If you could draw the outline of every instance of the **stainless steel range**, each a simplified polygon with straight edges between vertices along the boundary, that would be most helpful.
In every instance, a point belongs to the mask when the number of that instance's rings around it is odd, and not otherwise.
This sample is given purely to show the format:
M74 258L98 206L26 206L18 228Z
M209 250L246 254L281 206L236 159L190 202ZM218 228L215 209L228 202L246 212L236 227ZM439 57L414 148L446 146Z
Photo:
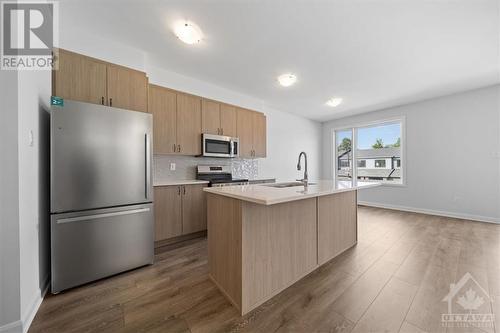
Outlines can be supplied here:
M237 185L244 185L248 184L248 179L233 179L231 171L231 167L226 165L197 165L197 179L202 180L206 180L210 182L209 185L211 187L217 187Z

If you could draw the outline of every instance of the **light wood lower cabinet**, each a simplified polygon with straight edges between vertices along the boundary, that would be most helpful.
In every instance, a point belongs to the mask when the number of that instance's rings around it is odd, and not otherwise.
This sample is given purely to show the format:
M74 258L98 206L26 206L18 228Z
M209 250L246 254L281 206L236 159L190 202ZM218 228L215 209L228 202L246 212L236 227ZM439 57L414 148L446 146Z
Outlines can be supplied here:
M206 208L206 195L203 189L206 185L183 185L182 210L182 216L183 224L182 233L187 234L205 230L207 229Z
M352 246L357 242L357 191L349 191L331 195L318 197L318 260L319 264L325 263Z
M158 241L182 235L182 205L181 186L163 186L154 188L154 204L155 226L155 241Z
M206 217L206 199L203 190L204 184L190 185L160 186L154 187L155 231L155 242L161 241L178 236L194 233L199 231L206 230L207 226Z

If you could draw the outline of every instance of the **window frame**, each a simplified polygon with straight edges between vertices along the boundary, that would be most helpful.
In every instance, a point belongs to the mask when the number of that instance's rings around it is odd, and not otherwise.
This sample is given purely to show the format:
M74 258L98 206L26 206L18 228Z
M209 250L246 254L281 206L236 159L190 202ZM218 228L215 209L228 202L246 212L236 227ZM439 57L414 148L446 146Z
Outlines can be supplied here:
M333 150L334 152L332 162L332 169L333 180L337 181L337 150L336 133L342 131L351 131L352 135L352 145L353 149L352 154L352 182L355 187L357 184L357 156L356 152L358 133L358 128L374 127L399 123L401 132L400 134L401 142L400 146L401 154L400 158L402 165L400 168L401 179L401 183L391 183L381 182L381 186L396 187L407 187L406 158L406 116L399 116L397 117L387 118L365 122L354 123L343 126L335 127L331 129L331 133L333 145Z

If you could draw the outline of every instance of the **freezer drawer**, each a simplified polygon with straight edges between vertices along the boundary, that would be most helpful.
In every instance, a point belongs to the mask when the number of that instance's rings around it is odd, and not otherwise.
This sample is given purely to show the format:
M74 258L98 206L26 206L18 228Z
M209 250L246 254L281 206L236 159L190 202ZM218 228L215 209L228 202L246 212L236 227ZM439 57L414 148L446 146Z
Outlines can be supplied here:
M148 204L64 214L55 214L51 216L51 289L54 294L63 290L134 268L153 263L154 255L154 235L153 204Z

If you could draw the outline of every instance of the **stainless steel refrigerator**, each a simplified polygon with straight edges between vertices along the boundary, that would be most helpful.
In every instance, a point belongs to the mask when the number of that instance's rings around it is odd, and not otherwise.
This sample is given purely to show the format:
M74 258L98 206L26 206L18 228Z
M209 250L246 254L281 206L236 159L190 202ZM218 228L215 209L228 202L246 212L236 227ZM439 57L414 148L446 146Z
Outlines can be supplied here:
M51 289L53 293L144 265L153 263L154 251L153 193L151 184L152 158L152 114L66 100L63 106L53 106L51 110Z

